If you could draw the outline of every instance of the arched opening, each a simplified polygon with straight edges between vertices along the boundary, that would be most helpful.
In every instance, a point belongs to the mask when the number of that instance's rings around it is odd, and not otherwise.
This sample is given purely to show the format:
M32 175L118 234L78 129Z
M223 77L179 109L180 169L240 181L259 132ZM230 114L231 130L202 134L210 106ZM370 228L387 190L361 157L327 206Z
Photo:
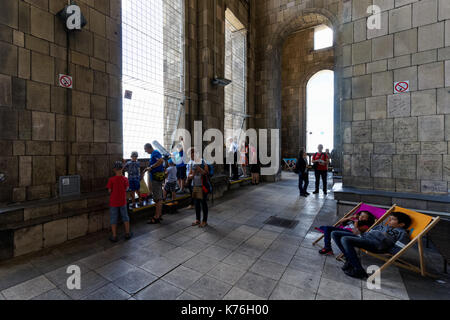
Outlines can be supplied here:
M308 82L306 90L306 104L307 144L307 152L312 153L316 152L318 144L323 144L325 149L334 150L334 72L330 70L322 70L313 75Z

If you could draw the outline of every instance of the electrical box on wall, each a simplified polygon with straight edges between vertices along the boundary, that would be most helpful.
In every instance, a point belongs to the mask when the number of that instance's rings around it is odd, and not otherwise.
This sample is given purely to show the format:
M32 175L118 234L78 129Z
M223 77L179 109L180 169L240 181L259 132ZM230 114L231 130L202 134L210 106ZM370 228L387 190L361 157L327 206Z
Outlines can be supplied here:
M60 197L64 197L78 195L80 194L80 180L81 180L79 175L75 175L73 176L63 176L59 177L59 195Z

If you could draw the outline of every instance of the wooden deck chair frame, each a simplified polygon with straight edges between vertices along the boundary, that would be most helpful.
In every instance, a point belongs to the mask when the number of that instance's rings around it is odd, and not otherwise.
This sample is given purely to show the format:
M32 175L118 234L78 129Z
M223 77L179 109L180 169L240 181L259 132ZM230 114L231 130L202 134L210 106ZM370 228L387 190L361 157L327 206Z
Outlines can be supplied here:
M359 204L346 214L338 221L332 226L336 227L339 226L345 219L351 216L360 209L360 208L363 204L363 202L360 202ZM382 216L376 222L381 221L385 219L386 215L390 214L395 207L395 205L394 205ZM324 235L321 235L320 237L313 242L313 246L315 246L318 242L324 238ZM342 254L335 258L339 260L340 257L342 257ZM375 223L369 230L374 227L377 223Z
M424 251L422 238L439 222L440 218L438 215L437 217L433 217L431 221L415 238L411 239L409 243L396 254L395 255L385 254L377 254L370 252L366 250L360 250L363 252L378 259L385 261L385 263L373 274L368 278L368 281L372 282L381 272L389 266L393 264L399 267L421 274L422 276L435 277L435 276L426 272L424 257ZM412 247L416 243L418 243L419 259L420 263L420 267L415 266L403 260L399 259L406 251ZM385 220L386 216L385 215L377 221L372 228L381 223Z

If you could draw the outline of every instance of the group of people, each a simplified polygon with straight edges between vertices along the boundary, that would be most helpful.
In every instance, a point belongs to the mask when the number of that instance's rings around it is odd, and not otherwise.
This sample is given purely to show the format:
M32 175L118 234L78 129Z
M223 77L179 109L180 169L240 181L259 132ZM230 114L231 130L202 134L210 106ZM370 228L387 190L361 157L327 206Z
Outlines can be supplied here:
M367 250L371 252L380 254L387 253L395 254L403 248L409 241L409 235L407 231L411 224L411 218L403 212L392 212L388 219L387 224L380 224L374 227L376 220L373 214L367 211L361 211L351 217L343 220L337 227L331 226L323 226L317 229L324 233L324 248L318 252L322 255L334 255L331 243L332 238L345 258L345 262L342 269L345 274L353 278L364 279L369 276L362 266L355 249L358 248Z
M237 180L240 178L239 171L239 163L242 169L242 173L241 177L248 177L248 169L250 169L250 173L252 178L252 184L255 185L259 184L260 182L261 167L259 161L256 147L251 143L249 143L247 139L241 143L240 147L238 147L237 138L228 138L228 145L226 148L226 154L228 158L233 160L233 163L228 165L229 171L229 177L233 180Z
M149 166L142 171L138 157L138 152L132 152L130 161L118 161L114 163L113 171L115 175L108 181L107 188L110 194L110 221L112 234L110 238L111 242L117 242L117 224L120 215L124 224L126 241L131 238L129 219L127 207L127 200L131 195L131 204L134 208L137 198L142 205L142 196L140 192L145 174L148 172L150 177L152 197L155 204L155 214L148 222L148 224L158 224L163 220L162 216L163 202L171 193L172 201L176 201L177 183L180 189L177 193L184 193L186 186L190 191L193 201L190 208L195 207L196 213L196 219L192 225L203 228L207 226L208 216L208 208L207 199L212 190L212 185L210 181L210 169L206 161L202 159L194 148L190 148L190 159L187 163L179 158L184 159L182 137L178 148L178 161L171 158L167 159L149 143L144 146L145 152L150 155ZM124 177L124 172L128 172L128 178Z
M330 164L330 156L328 151L323 152L324 146L319 144L318 148L318 152L313 155L312 160L312 167L315 173L315 189L314 194L319 194L320 180L322 180L323 189L323 193L327 196L327 186L328 168ZM298 185L300 193L300 196L306 197L310 195L307 191L309 184L309 171L311 166L309 164L308 155L303 148L301 149L298 156L295 167L294 172L298 174L299 178L299 183Z

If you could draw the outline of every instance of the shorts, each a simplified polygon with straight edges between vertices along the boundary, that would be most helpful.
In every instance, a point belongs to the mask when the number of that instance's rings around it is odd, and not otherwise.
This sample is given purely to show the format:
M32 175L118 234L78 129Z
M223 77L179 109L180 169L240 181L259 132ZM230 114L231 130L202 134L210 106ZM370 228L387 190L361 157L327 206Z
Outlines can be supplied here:
M139 191L140 189L140 180L138 179L129 179L129 191Z
M122 207L110 207L110 224L113 225L117 225L118 221L119 213L123 222L130 222L126 205Z
M186 167L177 167L177 179L180 180L185 180L186 178Z
M176 182L167 182L165 185L164 190L167 192L176 192L176 188L177 184Z
M158 181L152 180L152 190L153 200L156 202L162 201L163 199L162 182Z

